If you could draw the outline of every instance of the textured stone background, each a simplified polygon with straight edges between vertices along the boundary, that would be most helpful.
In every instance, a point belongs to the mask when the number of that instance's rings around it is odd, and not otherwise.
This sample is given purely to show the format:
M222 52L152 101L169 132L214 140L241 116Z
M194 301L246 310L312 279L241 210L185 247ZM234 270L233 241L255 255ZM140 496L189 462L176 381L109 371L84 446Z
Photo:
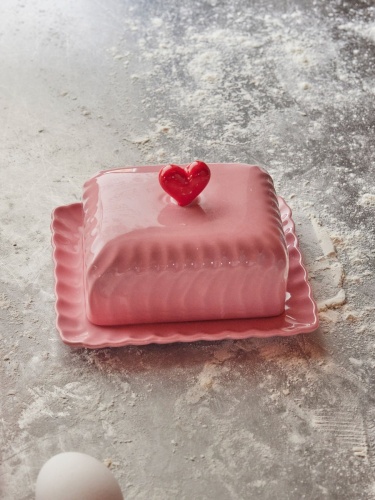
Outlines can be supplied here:
M0 7L0 220L0 413L0 497L5 500L31 500L38 470L49 457L61 451L79 450L97 457L111 468L128 499L368 499L375 498L374 315L374 224L375 8L372 1L238 0L133 1L45 0L26 1L2 0ZM62 344L55 329L54 297L49 225L52 208L80 200L83 181L100 169L134 164L185 163L197 158L210 162L258 162L266 166L274 178L278 190L292 206L304 254L322 319L318 332L293 338L93 350L74 350Z

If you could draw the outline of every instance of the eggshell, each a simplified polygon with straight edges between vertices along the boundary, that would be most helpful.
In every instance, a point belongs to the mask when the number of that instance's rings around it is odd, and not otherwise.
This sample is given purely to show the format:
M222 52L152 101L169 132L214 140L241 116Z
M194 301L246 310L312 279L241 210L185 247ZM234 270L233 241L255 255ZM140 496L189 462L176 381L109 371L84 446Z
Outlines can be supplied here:
M39 473L36 484L36 500L123 500L123 496L118 483L115 478L105 465L96 459L88 455L77 452L64 452L53 457L45 463Z

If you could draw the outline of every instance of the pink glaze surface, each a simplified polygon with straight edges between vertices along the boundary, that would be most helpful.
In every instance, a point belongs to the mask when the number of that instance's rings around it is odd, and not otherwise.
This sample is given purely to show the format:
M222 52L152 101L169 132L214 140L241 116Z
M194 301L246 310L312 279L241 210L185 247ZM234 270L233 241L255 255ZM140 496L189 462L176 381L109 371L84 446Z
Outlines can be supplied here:
M52 231L53 254L55 266L57 328L64 343L73 347L99 348L132 345L145 345L151 343L189 342L202 340L209 341L228 339L241 339L252 337L286 336L314 331L318 326L317 308L311 294L311 290L301 256L290 210L284 201L279 197L280 209L289 258L289 270L284 312L277 317L176 323L111 326L100 326L92 324L87 318L85 308L83 255L82 251L83 229L83 208L81 203L58 207L52 214Z
M144 323L178 322L221 319L266 317L279 315L284 311L288 262L288 258L278 205L271 177L260 167L240 164L210 164L211 180L196 202L186 207L179 207L161 188L158 180L160 166L119 169L102 172L87 182L84 191L84 269L87 317L90 321L99 325L120 325Z

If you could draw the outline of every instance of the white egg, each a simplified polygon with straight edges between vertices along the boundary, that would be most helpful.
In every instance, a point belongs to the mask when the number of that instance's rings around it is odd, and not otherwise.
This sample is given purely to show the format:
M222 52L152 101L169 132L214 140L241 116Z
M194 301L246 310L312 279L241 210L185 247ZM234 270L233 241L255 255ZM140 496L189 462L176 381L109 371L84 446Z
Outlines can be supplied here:
M39 473L36 484L36 500L123 500L123 496L118 483L115 478L105 465L96 459L88 455L77 452L64 452L53 457L45 463Z

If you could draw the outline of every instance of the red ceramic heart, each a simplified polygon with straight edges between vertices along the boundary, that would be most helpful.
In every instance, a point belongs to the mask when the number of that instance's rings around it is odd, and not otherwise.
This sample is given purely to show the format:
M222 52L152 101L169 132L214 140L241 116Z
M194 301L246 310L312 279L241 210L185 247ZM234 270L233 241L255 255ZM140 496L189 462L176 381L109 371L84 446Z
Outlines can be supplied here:
M171 197L175 199L180 206L185 206L189 204L201 193L208 183L210 178L210 171L208 165L201 161L195 161L184 168L173 164L163 167L159 173L159 181L162 187Z

